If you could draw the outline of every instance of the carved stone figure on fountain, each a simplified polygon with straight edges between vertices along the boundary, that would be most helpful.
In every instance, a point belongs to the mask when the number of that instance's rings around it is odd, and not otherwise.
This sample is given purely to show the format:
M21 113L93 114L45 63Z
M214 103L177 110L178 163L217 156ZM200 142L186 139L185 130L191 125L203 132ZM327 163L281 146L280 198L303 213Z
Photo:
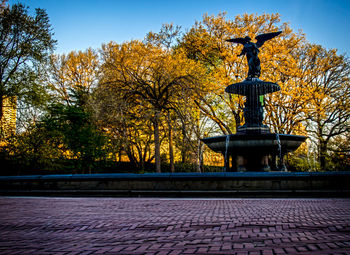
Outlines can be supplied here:
M228 39L227 41L230 42L239 43L243 45L244 46L241 52L238 56L246 55L249 68L247 79L258 78L260 77L261 71L260 60L258 56L259 52L259 48L263 45L265 41L269 40L281 34L281 30L277 32L269 33L262 34L255 37L257 41L256 43L251 42L251 38L248 36L241 38Z

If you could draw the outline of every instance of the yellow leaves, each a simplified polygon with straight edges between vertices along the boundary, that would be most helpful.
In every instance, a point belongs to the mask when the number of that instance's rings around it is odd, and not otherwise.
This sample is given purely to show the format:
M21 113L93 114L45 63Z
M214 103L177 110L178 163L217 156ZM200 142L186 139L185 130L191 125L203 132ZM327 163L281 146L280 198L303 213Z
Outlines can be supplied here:
M181 26L176 26L175 27L173 23L169 24L163 24L161 28L159 33L150 32L146 35L145 39L145 43L154 45L158 47L162 47L164 50L171 51L174 44L176 44L177 40L180 35Z
M349 75L349 67L344 56L338 56L336 50L326 50L318 45L308 45L304 53L303 64L301 67L306 70L304 73L308 82L307 81L308 97L308 103L306 111L309 116L317 116L317 120L328 119L327 115L334 114L335 111L346 112L347 108L342 106L348 96L343 97L349 89L349 84L345 82Z
M71 52L68 54L66 63L67 67L67 74L70 79L74 82L73 86L77 87L81 86L86 88L89 90L93 83L96 78L96 74L98 73L99 63L97 55L90 49L86 50L88 51L82 52L83 51L75 52Z
M260 15L254 14L246 14L240 15L235 17L234 24L237 28L240 28L239 31L235 31L235 36L238 37L250 36L252 38L259 34L267 32L273 32L277 31L278 28L276 24L280 23L280 16L277 12L276 14L264 14Z
M99 78L100 70L100 65L98 55L92 49L88 49L84 52L80 51L77 52L73 51L67 54L57 55L52 55L50 59L51 65L50 63L51 71L50 69L51 78L49 84L49 86L59 94L60 98L66 101L71 100L70 95L70 91L83 91L87 93L91 92L92 88L96 86Z
M187 57L182 49L171 51L165 49L160 45L149 43L145 43L138 41L131 41L119 45L112 43L104 46L103 56L105 64L103 66L104 76L103 83L108 83L119 88L122 93L127 93L130 95L137 95L154 107L162 109L170 102L178 100L178 98L183 96L182 94L192 89L200 89L201 84L194 83L202 74L204 78L204 69L195 61L187 58Z

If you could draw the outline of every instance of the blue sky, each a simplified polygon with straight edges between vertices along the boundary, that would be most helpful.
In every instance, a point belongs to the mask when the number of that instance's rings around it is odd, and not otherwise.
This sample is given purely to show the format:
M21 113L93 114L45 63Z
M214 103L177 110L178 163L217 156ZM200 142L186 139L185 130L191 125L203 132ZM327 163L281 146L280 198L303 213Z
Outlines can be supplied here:
M190 28L196 20L201 21L204 13L216 15L220 12L227 12L227 18L233 18L237 15L245 13L281 13L281 22L289 22L294 31L302 30L310 42L319 44L327 48L336 48L339 52L350 56L350 0L249 0L174 0L170 1L164 0L147 1L137 0L9 0L10 4L21 2L33 9L39 7L47 10L58 44L56 53L66 53L72 50L84 50L89 47L98 48L104 43L114 41L119 43L133 39L142 39L150 31L158 32L163 23L173 23L180 26L185 30Z

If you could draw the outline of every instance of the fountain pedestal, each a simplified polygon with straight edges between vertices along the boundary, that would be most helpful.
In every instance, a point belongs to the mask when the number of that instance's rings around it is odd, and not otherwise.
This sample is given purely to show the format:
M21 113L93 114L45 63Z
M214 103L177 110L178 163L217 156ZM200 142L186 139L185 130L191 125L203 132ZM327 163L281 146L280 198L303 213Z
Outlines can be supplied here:
M266 94L272 93L280 90L280 86L274 83L270 82L266 82L261 80L257 78L248 78L242 82L233 84L228 86L225 90L225 92L235 94L242 95L246 97L246 101L244 105L244 113L245 125L237 127L237 133L248 133L257 134L270 133L270 128L262 123L264 118L263 115L263 96Z

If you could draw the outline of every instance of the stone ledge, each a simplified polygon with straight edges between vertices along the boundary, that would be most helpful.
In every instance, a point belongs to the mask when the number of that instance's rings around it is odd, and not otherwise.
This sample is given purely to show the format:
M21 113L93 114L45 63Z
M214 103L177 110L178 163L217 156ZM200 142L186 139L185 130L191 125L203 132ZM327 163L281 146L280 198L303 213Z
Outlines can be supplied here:
M350 197L350 187L349 182L350 172L324 172L318 173L304 172L300 173L280 172L223 172L219 173L173 173L127 174L104 174L82 175L47 175L25 176L4 176L0 177L0 195L29 195L100 196L158 196L183 197L187 196L204 197L291 197L295 196L299 197L303 196L324 197Z
M219 190L221 191L213 190L139 190L0 190L0 196L47 196L70 197L170 197L179 198L183 197L190 198L254 198L301 198L299 197L308 198L325 198L340 197L338 198L350 197L350 190Z
M342 171L343 172L225 172L203 173L156 173L134 174L125 173L105 174L80 174L46 175L36 175L14 176L0 176L0 182L8 181L23 180L23 181L28 180L28 181L33 180L88 180L111 179L147 179L154 178L159 179L196 178L200 179L205 178L259 178L287 178L324 177L345 177L350 178L350 171L346 172Z

